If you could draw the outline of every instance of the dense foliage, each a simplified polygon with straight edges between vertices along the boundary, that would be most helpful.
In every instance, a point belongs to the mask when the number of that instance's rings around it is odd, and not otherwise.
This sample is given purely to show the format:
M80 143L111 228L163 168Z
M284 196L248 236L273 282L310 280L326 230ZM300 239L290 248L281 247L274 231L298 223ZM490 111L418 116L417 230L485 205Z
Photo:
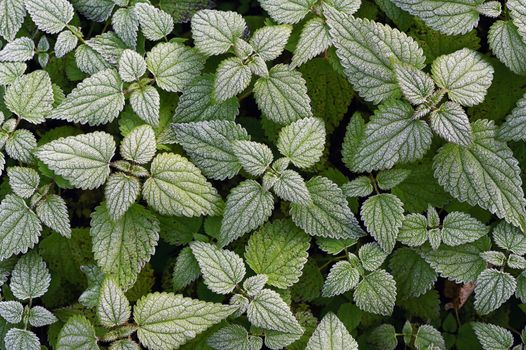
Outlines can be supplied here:
M210 2L201 0L0 0L0 340L0 350L161 350L180 349L251 350L265 349L314 350L396 349L522 350L526 347L526 215L523 179L526 169L526 37L526 3L522 0L251 0Z

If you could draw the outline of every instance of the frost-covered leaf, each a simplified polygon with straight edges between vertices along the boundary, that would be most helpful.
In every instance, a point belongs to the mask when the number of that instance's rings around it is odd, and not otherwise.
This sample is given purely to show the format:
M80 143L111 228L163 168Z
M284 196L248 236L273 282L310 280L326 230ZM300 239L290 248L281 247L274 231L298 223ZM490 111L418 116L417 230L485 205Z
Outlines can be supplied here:
M472 137L471 126L468 117L464 110L458 103L447 101L441 105L438 109L434 110L430 115L431 127L433 131L446 140L453 143L463 146L470 146Z
M17 78L23 75L27 68L27 64L20 62L0 62L0 85L9 85L13 83Z
M71 235L71 228L68 210L65 201L59 196L54 194L50 194L38 202L35 210L38 217L42 222L42 223L63 236L69 238Z
M494 70L492 66L484 60L481 54L468 48L464 48L448 55L444 55L437 58L433 63L431 70L433 78L437 85L446 91L451 100L465 106L473 106L483 102L488 89L492 82Z
M337 54L340 59L346 75L352 85L365 100L378 103L392 97L398 96L400 92L393 69L393 62L395 58L400 62L412 65L419 69L423 68L425 59L422 50L414 40L403 33L386 25L364 19L347 16L331 11L327 22L331 28L330 32Z
M388 255L380 246L377 242L371 242L363 245L359 248L358 252L358 256L361 264L363 268L367 271L374 271L381 267Z
M94 258L105 273L114 276L117 283L124 288L133 285L140 271L154 252L157 244L160 227L157 218L149 211L138 204L132 205L120 219L113 221L105 203L95 209L91 216L91 224L90 233L93 243Z
M187 47L178 43L169 42L157 44L147 55L146 59L148 70L154 75L157 85L162 89L171 92L179 92L186 88L196 76L199 76L204 64L204 59L195 49Z
M141 184L137 178L121 172L117 172L109 176L108 180L105 187L105 196L110 217L114 220L119 219L129 208L136 200L140 192Z
M245 171L254 176L259 176L263 174L273 160L273 155L271 149L264 144L256 142L244 140L235 140L232 144L232 150L241 165Z
M245 255L246 261L252 270L258 274L265 274L268 278L268 284L279 288L288 288L297 282L302 273L303 267L307 261L308 255L307 251L310 245L308 236L294 225L290 220L276 220L266 224L257 231L251 235L245 249Z
M13 294L17 299L22 300L32 299L40 297L46 293L49 287L51 280L51 276L45 262L37 253L33 251L21 257L13 269L10 283L10 287Z
M453 281L466 283L475 281L479 275L486 267L486 262L480 256L481 252L489 249L489 245L485 242L478 241L476 242L453 247L445 245L441 245L438 249L434 250L430 248L423 248L420 254L442 277L447 278Z
M27 252L28 249L33 247L38 241L42 228L41 224L35 213L30 209L22 198L9 193L0 204L0 259L5 259L15 254Z
M24 62L32 59L35 53L35 45L32 39L25 37L20 37L8 43L4 46L0 52L0 62ZM10 0L3 0L8 1Z
M22 26L26 14L26 10L24 4L24 0L0 0L0 23L3 23L0 27L0 35L8 41L12 41L15 37L17 33Z
M488 42L492 51L498 59L502 62L512 71L517 74L522 75L526 74L526 43L519 33L515 24L511 20L505 21L500 20L494 23L490 28L488 35Z
M53 94L51 80L47 72L39 70L17 78L6 90L4 100L5 104L10 110L21 118L35 124L44 122L47 115L52 109L53 101Z
M245 180L236 187L232 189L227 198L226 205L224 212L218 241L221 246L224 246L240 237L244 234L257 228L267 221L272 213L274 206L274 199L272 194L266 190L255 180Z
M318 176L313 178L306 182L312 201L308 204L304 205L297 203L291 203L290 212L293 222L310 235L317 236L335 238L355 238L360 237L363 233L348 206L347 201L340 188L334 183L327 178Z
M146 71L146 63L144 59L141 55L134 51L129 49L123 51L118 63L118 68L119 74L122 80L126 82L130 82L137 81L143 76Z
M420 326L415 337L415 346L417 350L425 350L430 349L445 350L446 348L445 342L440 332L432 326L427 324Z
M173 129L176 135L176 139L183 147L192 160L202 171L205 176L213 179L222 180L232 177L238 173L241 168L241 164L235 154L232 142L238 140L249 140L249 136L246 130L241 126L232 121L216 120L218 121L207 121L191 123L174 124Z
M12 158L20 161L26 163L30 163L34 160L33 153L34 150L37 146L37 142L35 136L30 131L23 129L18 129L10 135L5 144L5 150L8 155Z
M7 169L7 173L9 180L9 184L14 193L20 197L25 198L29 198L35 191L39 185L40 179L38 172L31 168L14 166Z
M367 199L363 204L361 208L361 216L364 223L370 233L387 253L391 252L395 245L399 230L401 228L404 217L403 203L394 194L379 194Z
M140 341L144 346L151 350L176 349L207 329L211 326L219 322L227 317L235 311L236 307L186 298L181 295L175 295L171 293L153 293L144 297L139 300L134 308L134 318L139 328L137 334Z
M151 177L147 179L143 186L142 196L152 208L164 215L180 215L189 217L194 216L217 214L221 199L215 189L206 179L201 173L198 168L182 156L170 153L164 153L156 156L153 160L150 167Z
M83 45L79 45L75 51L75 60L76 64L81 71L87 74L92 75L104 70L110 68L111 66L101 55L86 44L81 44Z
M276 21L280 23L285 23L294 24L298 22L306 16L310 12L311 8L315 3L317 1L311 0L260 0L259 2L262 8Z
M254 86L254 96L259 108L266 117L275 122L281 124L287 124L302 118L312 117L312 113L310 105L310 99L307 93L306 83L300 73L283 64L278 64L270 69L268 76L259 77Z
M222 102L216 101L213 97L215 76L211 74L204 74L196 79L183 91L175 111L174 121L178 123L193 122L211 120L229 120L233 121L239 110L239 104L237 98L233 97Z
M82 81L50 115L50 118L66 120L72 122L95 126L108 123L114 120L124 108L125 100L123 92L123 84L116 70L110 69L98 72Z
M54 323L59 320L54 316L52 312L41 306L35 306L30 309L29 314L28 320L30 324L34 327L41 327L49 325Z
M223 102L235 96L245 90L250 83L252 75L250 67L243 62L240 58L232 57L222 61L217 70L214 85L214 95L218 102Z
M133 10L136 17L140 24L142 32L147 39L151 41L157 41L167 37L172 32L174 25L172 17L167 13L147 3L140 2L135 5Z
M332 266L323 287L322 294L325 297L331 297L342 294L356 287L358 283L360 278L360 274L357 268L348 261L339 261Z
M56 348L58 350L97 350L101 349L97 345L97 337L94 329L90 321L83 315L75 315L70 317L62 328L58 336Z
M31 17L31 18L40 30L50 34L55 34L60 32L73 18L74 12L73 6L66 0L24 0L25 6Z
M130 103L133 110L140 118L149 124L156 127L159 123L160 115L160 96L156 88L152 86L146 86L146 87L132 91L130 98Z
M488 227L476 219L465 213L461 212L451 212L443 219L441 234L443 243L454 246L466 243L473 242L486 235L489 231Z
M100 290L99 299L97 307L97 314L99 322L106 327L112 327L124 324L130 318L131 310L128 300L115 280L107 277L102 283Z
M350 197L365 197L369 195L373 192L373 185L370 178L366 176L360 176L345 184L341 187L343 192L345 196Z
M350 334L345 326L333 312L328 312L323 318L315 330L307 343L306 350L316 350L320 349L333 350L358 350L358 344Z
M20 302L16 301L0 301L0 316L8 322L12 324L16 324L21 322L23 314L24 308Z
M296 166L300 168L307 168L315 164L319 160L322 155L325 144L326 133L323 121L317 118L305 118L296 121L282 128L279 134L277 145L280 152L286 157Z
M437 274L429 264L419 255L412 249L408 248L400 248L393 253L389 262L390 269L396 282L398 294L401 299L414 298L418 297L424 294L430 289L432 288L437 278Z
M273 186L273 190L276 194L276 195L284 200L295 203L306 205L310 203L311 199L309 191L302 176L295 171L290 169L285 169L287 170L282 171L276 179L276 181Z
M302 30L296 47L294 53L291 64L293 68L301 65L318 55L327 49L331 44L328 27L323 19L319 17L315 17L306 22Z
M156 150L156 143L154 129L148 125L142 125L133 129L123 140L120 146L120 153L123 158L138 164L145 164L151 161L151 159L155 156Z
M399 86L405 98L413 105L419 105L425 103L433 92L435 88L435 84L429 75L412 65L408 64L394 64L394 72Z
M265 61L270 61L275 59L280 56L283 51L291 33L292 27L288 25L279 25L275 26L265 26L255 31L250 40L250 44L253 48L256 54L257 54Z
M500 128L498 136L506 140L513 140L515 141L526 140L526 95L523 95L517 102L515 107L507 117L505 122Z
M15 350L41 350L39 339L34 333L28 330L15 328L11 328L5 336L4 340L6 349Z
M475 289L475 300L474 305L477 312L482 315L485 315L497 309L514 294L516 286L516 282L513 276L508 273L494 269L486 269L478 276Z
M135 48L137 43L137 38L139 26L139 22L132 8L120 8L115 11L112 17L112 26L115 32L122 41L132 48Z
M242 36L246 29L246 23L242 16L237 13L229 11L205 10L201 10L194 15L191 22L192 30L192 35L196 48L203 53L209 56L214 55L218 55L227 52L234 43L236 39Z
M484 350L509 350L513 344L513 335L509 331L502 327L486 323L476 322L471 324L478 339Z
M396 288L396 283L392 276L384 270L378 270L366 275L365 275L357 287L353 295L355 303L360 309L371 313L388 316L392 313L397 295Z
M494 240L497 245L501 248L512 252L518 255L526 255L526 236L517 228L501 220L494 228L492 234Z
M58 59L64 56L68 53L72 51L77 47L78 39L70 30L66 30L61 32L58 36L54 47L55 55Z
M430 128L423 120L413 120L413 109L408 103L396 100L391 100L379 106L374 115L366 126L359 144L352 157L352 166L351 170L355 172L369 172L376 170L388 169L397 163L405 163L422 158L431 145L432 132Z
M250 303L247 310L247 315L248 319L252 325L267 329L296 334L300 334L304 331L292 313L289 307L283 300L277 292L269 289L263 289L260 293L255 296Z
M246 272L243 260L236 253L226 250L220 249L210 243L198 242L194 242L189 245L193 254L197 260L206 285L212 291L219 294L230 294L234 289L243 279Z
M450 144L443 146L434 157L434 174L439 183L454 197L461 201L484 208L526 231L526 215L524 194L521 185L520 170L512 152L505 142L496 139L496 126L488 120L479 120L472 124L473 136L473 143L467 147Z
M110 172L109 164L115 152L115 143L112 136L104 132L97 131L92 133L58 139L50 142L40 147L36 152L36 156L41 160L52 170L57 174L65 178L74 186L83 189L93 189L102 185L106 180Z

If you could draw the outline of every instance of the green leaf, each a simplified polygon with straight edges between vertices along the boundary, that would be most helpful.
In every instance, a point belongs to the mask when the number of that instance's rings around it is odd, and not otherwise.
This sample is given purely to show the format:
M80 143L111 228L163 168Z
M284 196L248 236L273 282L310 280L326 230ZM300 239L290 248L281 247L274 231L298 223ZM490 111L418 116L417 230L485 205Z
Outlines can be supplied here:
M44 122L46 117L53 108L53 94L51 80L47 72L39 70L18 78L5 90L4 101L9 110L21 118L34 124L38 124Z
M137 333L140 342L146 347L150 349L156 349L177 348L186 343L213 325L219 322L227 317L235 311L236 307L202 301L188 298L170 293L155 293L142 297L137 303L133 312L135 321L139 327Z
M442 240L445 244L453 246L473 242L484 236L489 232L489 228L476 219L465 213L461 212L451 212L444 218L441 232Z
M306 83L300 73L283 64L278 64L271 68L267 76L260 77L254 85L254 96L257 104L264 116L277 123L282 124L288 124L302 118L307 118L312 117L312 113L310 105L310 99L307 93Z
M373 185L370 178L366 176L360 176L341 186L343 192L346 197L365 197L369 195L373 192Z
M32 19L39 29L50 34L55 34L60 32L72 20L74 13L74 7L66 0L48 0L44 1L40 0L25 0L24 4Z
M109 348L108 350L139 350L141 349L139 345L135 342L131 340L127 339L122 339L124 340L119 340L112 343Z
M189 247L184 247L181 251L178 256L174 268L172 278L172 284L175 291L178 291L185 287L199 277L201 273L200 268L197 261Z
M473 136L473 143L468 147L463 147L451 144L447 144L440 149L434 158L434 174L439 183L454 197L460 201L479 206L491 212L526 231L526 211L524 207L526 203L524 196L518 163L506 143L496 139L496 126L488 120L479 120L472 124Z
M503 21L501 20L494 23L490 28L488 35L488 42L491 50L497 58L507 66L510 70L519 75L523 75L526 74L526 63L524 59L526 56L526 44L518 31L517 27L511 20Z
M392 276L384 270L377 270L363 277L362 281L357 286L353 296L356 304L360 309L371 313L388 316L392 313L396 298L396 283Z
M478 339L484 350L507 350L512 347L513 343L513 335L509 331L502 327L491 324L478 322L473 322L472 326Z
M40 297L46 293L49 287L51 281L51 277L45 262L36 252L31 252L21 257L13 269L10 285L11 290L13 294L17 299L22 300L32 299Z
M21 167L16 166L14 167L10 167L7 169L7 173L9 180L9 184L11 188L15 194L22 198L27 198L31 197L39 185L40 179L39 175L37 171L31 168Z
M102 325L108 328L121 325L128 321L132 312L128 301L124 293L120 288L118 284L114 279L107 277L102 283L99 294L99 299L97 307L97 313L98 319Z
M434 132L449 142L464 146L469 146L472 141L472 132L468 117L464 110L458 103L448 101L444 103L430 114L431 126Z
M420 254L442 277L447 278L453 281L464 283L474 282L482 271L486 268L486 262L480 256L481 252L490 248L487 242L482 241L478 241L474 243L470 243L458 246L452 247L445 245L441 245L438 249L434 250L430 248L423 248Z
M435 90L435 84L429 75L412 65L399 63L394 65L394 72L396 76L396 79L404 97L413 105L419 105L426 102Z
M4 340L6 349L15 350L41 350L39 339L33 332L24 329L12 328L6 333Z
M28 321L34 327L41 327L45 326L50 325L58 321L58 320L50 311L45 308L41 306L35 306L30 309Z
M388 170L381 171L377 174L376 178L379 188L383 190L389 190L403 182L410 174L412 170L404 169L390 169Z
M120 76L123 81L128 82L138 81L142 77L146 71L146 63L144 59L141 55L134 51L129 49L125 49L120 57L118 64L118 71ZM145 3L139 3L142 5L146 5Z
M200 168L204 175L212 179L221 180L235 176L241 168L241 164L234 150L233 141L240 140L246 141L250 138L246 130L241 126L232 121L220 120L215 121L208 121L177 124L173 124L173 128L177 140L183 147L194 163Z
M319 349L334 350L358 350L358 344L347 330L345 326L333 312L328 312L323 318L313 333L307 344L306 350L315 350Z
M252 73L249 65L245 64L240 58L232 57L222 61L217 69L214 85L214 95L218 102L223 102L237 95L243 91L249 86L252 77Z
M62 328L58 336L56 348L58 350L97 350L101 349L97 345L97 337L94 328L88 319L82 315L75 315L70 317L66 323Z
M311 8L315 2L314 0L284 0L286 1L278 0L260 0L259 2L261 6L273 19L279 23L285 23L294 24L298 22L310 12Z
M526 236L517 228L501 220L494 228L492 234L494 240L497 245L501 248L512 252L518 255L526 255Z
M260 176L266 171L273 159L273 155L271 150L267 145L256 142L244 140L237 140L232 142L232 150L241 165L245 171L254 176Z
M130 96L130 104L134 112L143 120L149 124L156 127L159 123L160 115L160 96L156 88L152 86L147 86L138 90L133 90Z
M197 260L206 285L211 291L220 294L230 294L234 289L243 279L246 272L243 260L235 253L231 251L220 249L211 244L202 242L192 242L190 247L194 256Z
M437 58L433 63L431 70L433 78L439 87L446 90L450 99L464 106L473 106L482 103L493 78L494 69L479 53L470 49L464 48L448 55L444 55Z
M192 35L196 48L203 53L209 56L214 55L218 55L227 52L234 43L236 39L242 36L246 29L246 23L242 16L237 13L229 11L205 10L201 10L194 15L191 22L192 30Z
M272 213L274 206L274 199L272 194L266 190L255 180L245 180L232 190L228 196L221 226L220 235L218 239L220 246L224 246L240 237L244 234L257 228L267 221Z
M151 212L137 204L132 205L120 219L114 221L110 216L106 205L102 204L95 209L91 216L91 224L90 233L93 243L94 258L105 273L110 274L115 277L115 281L124 288L130 287L135 281L140 271L154 252L157 244L159 232L159 223L157 219Z
M108 210L110 217L114 220L118 220L129 208L136 200L140 192L141 185L138 179L135 177L127 175L121 172L117 172L111 175L110 175L106 184L104 192Z
M42 146L35 152L37 157L47 165L52 171L68 180L73 186L83 189L93 189L102 185L106 180L110 172L110 162L114 155L116 146L112 136L104 132L96 131L96 132L63 138L52 141Z
M506 140L510 140L517 141L526 140L526 95L518 100L515 107L507 117L505 122L500 128L498 136Z
M25 37L20 37L6 44L0 52L0 62L23 62L28 61L32 59L35 53L35 45L32 39Z
M486 315L500 307L505 302L514 294L516 287L516 282L513 276L508 273L494 269L486 269L478 276L475 289L475 303L474 301L475 310L481 315Z
M267 223L254 233L250 237L245 249L245 258L247 263L254 272L258 274L265 274L268 278L267 284L283 289L287 288L298 282L307 259L310 239L304 232L296 227L289 219L284 220L277 220Z
M421 350L432 349L430 348L444 350L446 349L445 341L440 332L430 325L425 325L419 326L419 328L415 337L415 346L417 350Z
M279 25L275 26L265 26L255 31L250 40L250 44L253 48L256 54L265 61L271 61L279 57L284 50L292 30L292 26L286 25Z
M374 349L383 350L393 350L397 347L398 343L395 327L390 324L383 324L373 329L369 336L367 338L367 342L374 345Z
M417 160L423 157L431 145L432 134L430 128L423 120L413 120L413 108L406 102L391 100L379 106L366 126L358 146L350 156L351 170L355 172L369 172L376 170L388 169L397 163L405 163Z
M27 205L23 199L15 195L9 194L0 202L0 259L5 259L19 253L25 253L37 243L42 229L41 223L33 211Z
M0 301L0 316L8 322L12 324L16 324L21 322L24 310L23 306L20 302L16 301Z
M56 109L50 114L50 118L66 120L72 122L95 126L108 123L112 121L117 117L124 107L125 101L123 90L122 82L116 70L112 69L107 69L99 72L87 78L79 84L76 87Z
M146 61L148 70L154 75L157 86L162 89L171 92L179 92L184 90L196 76L199 76L204 64L204 59L195 49L187 47L178 43L168 42L170 43L159 43L147 54Z
M305 23L302 30L297 44L294 53L291 64L292 68L300 66L321 53L327 49L331 44L328 27L323 19L319 17L314 17Z
M337 54L342 64L345 74L355 89L363 98L376 104L393 97L400 96L400 91L396 79L392 62L397 60L415 67L419 69L423 68L425 59L422 50L414 40L405 34L386 25L364 19L344 15L335 11L326 12L331 35Z
M348 261L339 261L332 266L330 271L327 277L323 287L322 294L325 297L331 297L342 294L346 292L355 288L358 284L360 278L360 274L357 268Z
M174 122L181 123L202 121L211 120L229 120L234 121L235 117L239 111L239 104L237 98L233 97L222 102L216 101L213 98L215 76L211 74L204 74L196 79L183 91L175 111Z
M140 24L142 32L146 38L151 41L158 41L168 36L172 32L174 25L172 17L167 13L147 3L137 3L133 9L134 14Z
M310 179L306 184L312 200L309 204L305 205L297 203L291 203L290 208L290 214L294 223L304 230L309 235L342 239L345 238L356 238L362 236L363 232L359 226L356 219L348 207L347 201L341 190L335 183L324 177L317 176Z
M143 186L142 196L152 208L164 215L195 216L216 214L221 200L215 189L205 178L201 173L198 168L182 156L170 153L164 153L156 156L153 160L150 167L151 177L147 179Z
M298 120L282 128L279 134L277 145L280 152L299 168L307 168L312 166L320 160L324 149L326 135L324 123L321 119L311 117Z
M392 251L395 245L399 230L402 226L404 215L403 203L395 195L389 194L378 194L367 199L363 204L361 208L361 216L364 223L370 233L376 240L384 250L388 253Z
M0 35L8 41L12 41L22 26L26 13L26 11L23 0L2 0L0 3L0 22L3 24L0 28Z
M393 254L389 262L389 266L397 285L398 294L401 299L405 299L418 297L424 294L433 287L435 282L437 279L437 274L429 264L419 255L412 249L408 248L398 248Z
M375 242L371 242L363 245L359 248L358 253L359 258L362 266L366 271L374 271L378 269L384 262L388 255L385 251L383 251L379 244Z
M150 125L142 125L133 129L123 140L120 146L120 153L123 158L138 164L145 164L151 161L156 152L156 142L154 130Z
M252 325L266 329L295 334L302 334L304 331L292 313L289 307L283 300L277 292L269 289L264 289L254 297L248 306L247 313L248 319Z

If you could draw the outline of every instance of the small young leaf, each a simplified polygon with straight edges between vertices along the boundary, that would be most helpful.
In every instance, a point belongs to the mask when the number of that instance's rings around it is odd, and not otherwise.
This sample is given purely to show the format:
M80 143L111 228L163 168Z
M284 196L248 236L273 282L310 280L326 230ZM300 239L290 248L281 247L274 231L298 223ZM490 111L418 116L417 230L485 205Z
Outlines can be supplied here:
M350 290L355 288L358 284L360 277L358 269L353 266L350 262L346 261L340 261L332 266L323 287L322 294L325 297L331 297L342 294Z
M356 304L360 309L371 313L388 316L392 313L396 298L396 283L392 276L384 270L377 270L363 277L362 281L357 286L353 296Z
M0 301L0 316L8 322L12 324L16 324L21 322L24 310L23 306L20 302L16 301Z
M49 287L51 281L51 277L45 262L36 252L31 252L23 256L19 259L12 272L10 287L13 294L16 298L21 300L32 299L40 297L46 293Z
M361 216L368 230L386 252L391 252L395 245L399 230L402 226L404 215L403 203L395 195L389 194L379 194L367 199L363 204L361 210Z
M252 74L250 67L243 62L240 58L232 57L221 62L217 69L214 85L214 95L218 102L223 102L237 95L246 89L251 82Z
M61 32L58 36L54 48L56 58L62 58L67 54L72 51L77 47L78 39L71 31L67 30Z
M475 300L474 305L477 312L482 315L485 315L495 310L505 302L514 294L516 286L516 282L513 276L508 273L493 269L487 269L478 276L475 289Z
M488 227L476 219L465 213L461 212L450 212L444 219L441 232L442 240L445 244L453 246L473 242L486 235L489 231Z
M24 4L24 0L2 0L0 3L0 22L3 24L0 27L0 35L8 41L14 40L15 36L22 26L26 14L26 10Z
M154 130L150 125L142 125L133 129L123 140L120 147L120 153L123 158L138 164L145 164L151 161L151 159L155 156L156 150L156 142Z
M142 32L147 39L151 41L157 41L167 37L167 35L171 33L174 27L173 19L169 14L147 3L137 3L132 10L140 24Z
M304 118L284 127L279 134L277 145L280 152L286 157L296 166L300 168L308 168L315 164L321 158L325 144L326 133L324 124L322 120L315 118Z
M428 74L409 64L403 64L399 63L394 65L394 70L398 84L405 98L413 105L419 105L425 103L433 92L434 92L435 86L434 82Z
M232 151L236 156L245 171L254 176L259 176L263 174L269 166L273 159L273 155L271 149L264 144L256 142L243 140L237 140L232 143Z
M146 63L144 59L141 55L134 51L126 48L123 52L119 60L118 65L119 69L118 69L120 77L123 81L128 82L138 81L142 77L146 71Z
M160 96L156 88L152 86L146 86L146 87L132 91L130 98L130 104L134 112L143 120L147 123L155 127L159 124L160 114Z
M116 281L111 278L105 278L101 285L97 310L98 319L102 325L108 328L124 324L130 318L131 310L129 303L124 293L116 282Z
M323 318L311 336L307 344L306 350L330 349L333 350L358 350L358 344L348 331L344 324L340 321L336 315L329 311Z
M303 178L295 171L290 169L286 169L280 173L276 180L274 184L273 189L277 196L287 201L303 205L308 205L311 201L311 197L308 189Z
M447 101L430 114L431 124L433 131L446 140L453 143L463 146L470 146L472 139L472 132L468 117L462 107L458 103Z
M41 327L45 326L50 325L58 321L58 320L50 311L45 308L41 306L35 306L30 309L28 321L34 327Z
M324 51L330 46L331 42L330 43L329 29L322 18L318 17L315 17L306 22L301 32L292 60L291 66L294 68L303 64Z
M0 62L23 62L28 61L32 59L35 53L35 45L32 39L25 37L20 37L8 43L4 46L0 52Z
M9 180L9 184L14 193L20 197L25 198L30 198L39 185L40 179L38 172L31 168L21 167L15 166L7 169L7 173Z
M260 293L256 295L250 303L247 310L247 316L252 325L267 329L296 334L300 334L304 331L292 313L289 307L283 300L278 293L269 289L263 289Z
M265 26L255 31L250 41L250 44L253 48L256 54L257 54L265 61L271 61L280 56L283 51L291 33L292 27L288 25L278 25L276 26Z

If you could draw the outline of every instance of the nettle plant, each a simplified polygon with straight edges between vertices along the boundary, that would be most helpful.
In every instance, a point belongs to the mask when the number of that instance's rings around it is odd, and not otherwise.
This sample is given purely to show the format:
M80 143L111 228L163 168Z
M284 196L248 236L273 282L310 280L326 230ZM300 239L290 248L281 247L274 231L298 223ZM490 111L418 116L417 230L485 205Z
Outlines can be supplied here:
M51 349L61 350L206 349L224 350L293 349L450 349L519 350L526 347L526 317L519 312L526 302L526 205L522 182L526 131L526 81L526 17L524 1L375 0L267 0L220 3L217 10L204 0L0 0L0 135L0 349L28 350ZM481 48L479 34L491 51ZM248 17L227 9L239 8Z

